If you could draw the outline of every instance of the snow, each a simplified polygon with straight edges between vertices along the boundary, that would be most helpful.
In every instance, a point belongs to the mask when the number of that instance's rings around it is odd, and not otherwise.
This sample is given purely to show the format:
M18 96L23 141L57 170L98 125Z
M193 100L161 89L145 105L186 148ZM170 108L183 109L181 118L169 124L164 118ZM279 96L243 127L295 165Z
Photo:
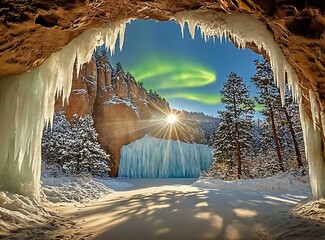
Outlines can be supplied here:
M74 89L73 92L74 94L79 95L79 94L83 94L87 93L86 89Z
M6 127L0 129L0 178L3 180L0 186L0 190L5 191L9 191L26 195L39 197L40 189L41 147L41 139L44 126L46 122L52 123L55 99L55 95L62 95L62 99L68 99L71 90L72 80L72 75L75 59L77 59L77 71L79 71L81 65L91 59L94 47L105 43L113 54L116 40L120 35L120 47L122 47L126 21L119 21L121 22L107 23L99 28L95 28L84 31L79 37L73 40L59 52L54 53L37 68L26 73L10 76L0 80L0 122L6 123Z
M11 235L11 231L15 229L22 228L27 228L28 225L35 225L41 222L45 222L45 219L51 215L44 209L36 199L27 197L17 194L6 192L0 192L0 239L4 236Z
M128 106L129 107L134 110L138 117L139 117L140 111L139 113L139 108L135 105L134 105L130 99L124 99L116 95L115 95L110 99L105 101L104 104L108 104L106 105L112 104L116 104L116 105L120 104L124 104Z
M297 217L303 218L319 222L325 223L325 198L322 198L322 199L306 202L308 203L301 204L294 208L292 211Z
M122 147L121 152L121 158L118 175L120 177L136 177L134 178L143 177L198 177L202 170L207 170L212 163L212 149L206 145L198 144L190 144L178 141L159 139L146 135L146 136L128 145Z
M35 198L28 197L8 192L0 192L0 238L6 236L10 236L19 229L25 229L16 239L35 239L35 233L39 238L40 234L44 234L43 230L32 234L30 229L36 228L34 226L44 225L48 222L59 221L62 225L61 217L57 213L53 212L53 208L65 206L70 209L93 203L97 200L106 196L114 192L114 190L126 190L134 186L129 183L112 179L96 179L85 175L73 176L58 172L57 177L51 177L52 173L44 172L42 175L41 201ZM47 228L47 231L52 230Z
M212 178L204 178L199 180L192 184L193 186L205 189L218 189L237 190L266 192L291 193L303 193L307 195L310 193L310 186L308 176L302 176L298 177L288 173L283 173L267 178L261 178L242 180L229 181L225 181L220 179Z
M249 180L237 181L231 186L218 184L211 188L197 186L198 181L193 184L196 179L182 178L95 180L119 189L105 197L91 202L87 202L80 205L59 203L47 204L46 209L40 207L37 200L9 193L0 193L0 238L7 236L10 239L62 239L62 235L69 239L87 239L91 238L106 239L131 239L136 232L138 239L265 239L323 239L324 229L320 223L324 221L324 199L299 206L290 213L292 207L307 198L308 192L307 177L296 177L284 174L268 179L256 179L256 185ZM52 181L47 175L43 177L53 186L59 187L71 181L61 175L63 182ZM277 188L266 191L274 180L274 185L284 184L281 189ZM305 221L300 219L311 219L319 223ZM10 202L5 209L3 202ZM260 187L256 190L252 189L255 185ZM82 177L79 181L87 183ZM17 211L15 204L20 204ZM80 192L76 194L88 194Z
M58 178L56 177L50 177L42 178L42 190L44 193L47 200L53 203L63 202L68 203L85 203L97 199L101 198L107 195L113 191L103 183L93 178L85 176L62 176Z

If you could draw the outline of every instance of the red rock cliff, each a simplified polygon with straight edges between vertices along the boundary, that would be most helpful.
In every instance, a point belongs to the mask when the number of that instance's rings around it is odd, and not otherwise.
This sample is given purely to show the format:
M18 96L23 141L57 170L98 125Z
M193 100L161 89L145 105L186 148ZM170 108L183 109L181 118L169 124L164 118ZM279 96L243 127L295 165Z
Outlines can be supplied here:
M171 112L168 102L153 92L147 92L129 73L124 73L123 69L113 69L104 57L94 56L88 64L84 64L81 69L78 77L75 69L74 73L72 91L67 103L63 107L68 119L72 118L74 114L81 116L88 114L93 116L95 125L98 135L98 139L103 148L111 155L111 176L117 176L120 157L120 151L121 147L143 137L144 135L149 134L154 137L178 140L189 142L193 141L199 142L201 138L199 131L193 126L178 124L173 126L166 123L166 115ZM56 103L56 112L62 108L62 100L58 99Z

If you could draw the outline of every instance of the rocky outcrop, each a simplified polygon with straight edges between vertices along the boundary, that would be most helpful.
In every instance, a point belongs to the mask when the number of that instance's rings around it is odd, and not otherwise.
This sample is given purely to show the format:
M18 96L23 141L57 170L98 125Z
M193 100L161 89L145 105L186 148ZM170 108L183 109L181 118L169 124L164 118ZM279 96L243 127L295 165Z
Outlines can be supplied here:
M200 142L202 135L193 122L190 124L181 124L182 120L180 118L180 123L175 125L169 125L166 121L167 115L172 112L167 101L154 92L147 92L140 84L136 82L132 75L124 72L121 66L114 70L105 57L94 55L90 62L82 66L78 78L76 68L74 71L71 94L67 104L63 104L61 98L57 100L55 108L57 112L63 108L69 120L76 114L82 116L87 114L93 116L95 125L98 135L98 139L103 148L111 155L111 176L117 176L120 157L120 151L121 147L141 138L147 134L159 138L178 140L189 142Z

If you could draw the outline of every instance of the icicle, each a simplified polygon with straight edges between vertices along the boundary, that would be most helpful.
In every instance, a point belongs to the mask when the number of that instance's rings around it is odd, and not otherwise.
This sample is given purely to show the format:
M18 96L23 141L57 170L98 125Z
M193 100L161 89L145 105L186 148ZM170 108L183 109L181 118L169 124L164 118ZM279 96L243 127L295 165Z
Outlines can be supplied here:
M315 96L311 89L309 89L309 99L311 107L312 118L314 127L314 129L316 129L316 125L318 120L319 120L319 113L317 104Z
M198 177L202 170L206 170L212 165L212 149L206 145L198 144L190 144L178 141L159 139L148 136L146 136L128 145L122 147L121 152L121 157L118 176L121 177L192 177Z
M0 121L6 125L0 129L0 190L5 191L9 191L26 195L39 197L41 160L41 139L44 125L53 122L53 117L55 98L56 94L62 94L63 101L68 98L71 91L73 67L77 56L77 69L91 58L94 47L102 42L106 42L101 38L105 37L110 49L114 49L115 43L119 33L121 38L124 36L125 26L126 22L116 22L118 23L106 24L100 28L87 30L77 38L73 40L59 52L54 53L39 67L26 73L7 77L0 80ZM122 39L119 40L123 43Z
M305 146L306 157L308 161L309 168L309 172L312 194L314 199L319 199L325 196L325 163L323 159L322 148L322 144L321 135L319 130L313 126L313 122L309 119L305 112L301 100L300 103L299 109L300 113L300 116L304 138Z
M189 32L191 36L192 39L196 38L195 37L196 25L197 23L193 21L189 21L191 22L188 22L187 27L188 25Z
M324 135L325 132L325 114L322 110L321 113L321 117L322 129Z
M183 39L184 37L184 32L185 22L179 22L181 30L181 35Z
M214 11L206 11L196 10L198 11L182 12L176 13L173 18L180 23L183 32L183 26L187 23L189 27L188 27L192 37L196 26L198 26L202 34L203 31L203 36L212 37L219 36L221 44L223 37L232 39L239 48L245 48L247 43L255 43L255 44L259 50L265 50L270 58L271 66L273 70L275 81L280 90L283 105L285 101L284 97L285 91L285 77L286 75L293 91L293 99L298 100L300 92L298 79L293 69L286 60L280 48L274 40L271 32L266 27L264 23L260 21L254 16L235 12L231 14L212 12Z

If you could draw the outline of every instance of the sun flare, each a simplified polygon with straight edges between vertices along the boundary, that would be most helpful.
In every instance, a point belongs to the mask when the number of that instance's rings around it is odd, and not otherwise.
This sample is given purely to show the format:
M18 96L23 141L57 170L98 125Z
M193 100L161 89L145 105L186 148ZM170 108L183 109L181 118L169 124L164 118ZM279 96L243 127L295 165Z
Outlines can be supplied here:
M176 115L172 114L171 114L167 116L167 122L170 124L175 124L173 123L177 122L177 118Z

